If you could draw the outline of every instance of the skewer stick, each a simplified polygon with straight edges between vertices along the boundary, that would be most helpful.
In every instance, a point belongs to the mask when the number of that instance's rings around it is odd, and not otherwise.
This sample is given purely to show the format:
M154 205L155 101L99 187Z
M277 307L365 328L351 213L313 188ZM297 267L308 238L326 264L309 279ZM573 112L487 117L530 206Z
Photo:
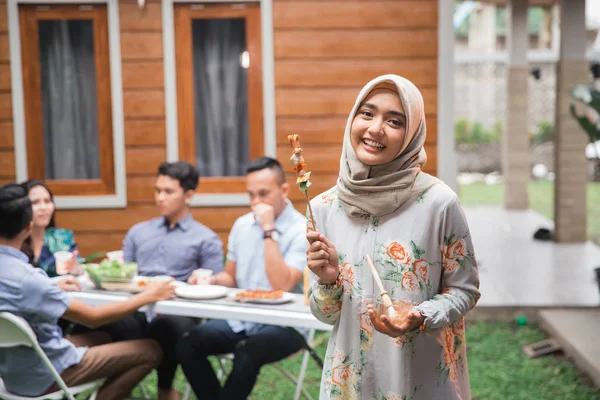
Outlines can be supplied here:
M310 199L308 194L308 190L305 191L305 192L308 208L310 218L310 222L314 231L316 231L316 222L313 215L312 208L310 203Z
M302 155L302 149L300 145L300 138L298 134L288 135L288 139L294 152L290 160L294 166L294 171L296 171L298 179L297 182L301 191L305 193L309 215L309 219L312 226L312 229L316 231L316 222L312 210L308 193L308 186L310 186L309 178L311 173L306 170L307 166Z
M379 275L370 257L367 253L366 258L375 281L381 293L380 294L382 298L383 303L387 310L387 314L390 319L396 318L397 314L393 306L391 299L388 294L384 289Z

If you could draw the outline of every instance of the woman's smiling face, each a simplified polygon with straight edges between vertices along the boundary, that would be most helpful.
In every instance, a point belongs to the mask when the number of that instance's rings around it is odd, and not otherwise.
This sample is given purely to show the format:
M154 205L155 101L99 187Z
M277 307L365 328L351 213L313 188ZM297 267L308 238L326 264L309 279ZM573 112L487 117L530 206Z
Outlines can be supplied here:
M375 89L367 96L358 109L351 126L350 135L352 146L359 160L364 164L373 166L386 164L396 158L400 152L406 135L406 115L399 96L396 92L386 89Z

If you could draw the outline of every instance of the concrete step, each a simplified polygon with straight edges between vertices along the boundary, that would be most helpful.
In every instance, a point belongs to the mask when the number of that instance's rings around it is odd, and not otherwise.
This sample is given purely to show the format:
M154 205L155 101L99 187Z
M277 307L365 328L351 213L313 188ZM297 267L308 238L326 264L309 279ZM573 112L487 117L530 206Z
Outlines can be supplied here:
M572 357L577 366L584 372L589 375L598 387L600 387L600 308L592 309L564 309L542 310L539 314L539 321L540 327L558 341L564 349L565 353Z

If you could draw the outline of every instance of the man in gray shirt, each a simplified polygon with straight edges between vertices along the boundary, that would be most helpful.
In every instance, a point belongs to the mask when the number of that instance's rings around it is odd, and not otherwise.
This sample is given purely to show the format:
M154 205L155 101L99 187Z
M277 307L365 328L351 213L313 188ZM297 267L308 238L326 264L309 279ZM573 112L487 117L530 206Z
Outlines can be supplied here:
M181 162L163 163L159 166L155 186L155 200L159 210L160 217L137 224L130 229L123 242L123 247L125 262L137 262L140 275L148 276L169 275L180 281L185 282L196 268L210 269L217 273L223 270L223 244L216 233L192 218L189 206L198 184L199 176L197 169L189 163ZM195 325L195 321L189 317L161 315L152 319L142 312L101 328L110 334L114 341L129 340L142 337L150 337L160 343L164 353L163 360L157 368L159 400L166 399L174 400L179 398L179 394L172 387L177 364L175 353L176 345L180 336Z

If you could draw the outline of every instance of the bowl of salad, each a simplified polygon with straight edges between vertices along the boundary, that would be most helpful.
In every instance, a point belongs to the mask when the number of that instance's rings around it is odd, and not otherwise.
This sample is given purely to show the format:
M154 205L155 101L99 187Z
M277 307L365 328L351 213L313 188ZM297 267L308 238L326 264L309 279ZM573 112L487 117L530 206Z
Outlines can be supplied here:
M137 276L138 268L137 263L124 262L117 260L105 260L98 264L87 264L83 267L94 283L99 282L116 283L120 282L127 283L132 281Z

